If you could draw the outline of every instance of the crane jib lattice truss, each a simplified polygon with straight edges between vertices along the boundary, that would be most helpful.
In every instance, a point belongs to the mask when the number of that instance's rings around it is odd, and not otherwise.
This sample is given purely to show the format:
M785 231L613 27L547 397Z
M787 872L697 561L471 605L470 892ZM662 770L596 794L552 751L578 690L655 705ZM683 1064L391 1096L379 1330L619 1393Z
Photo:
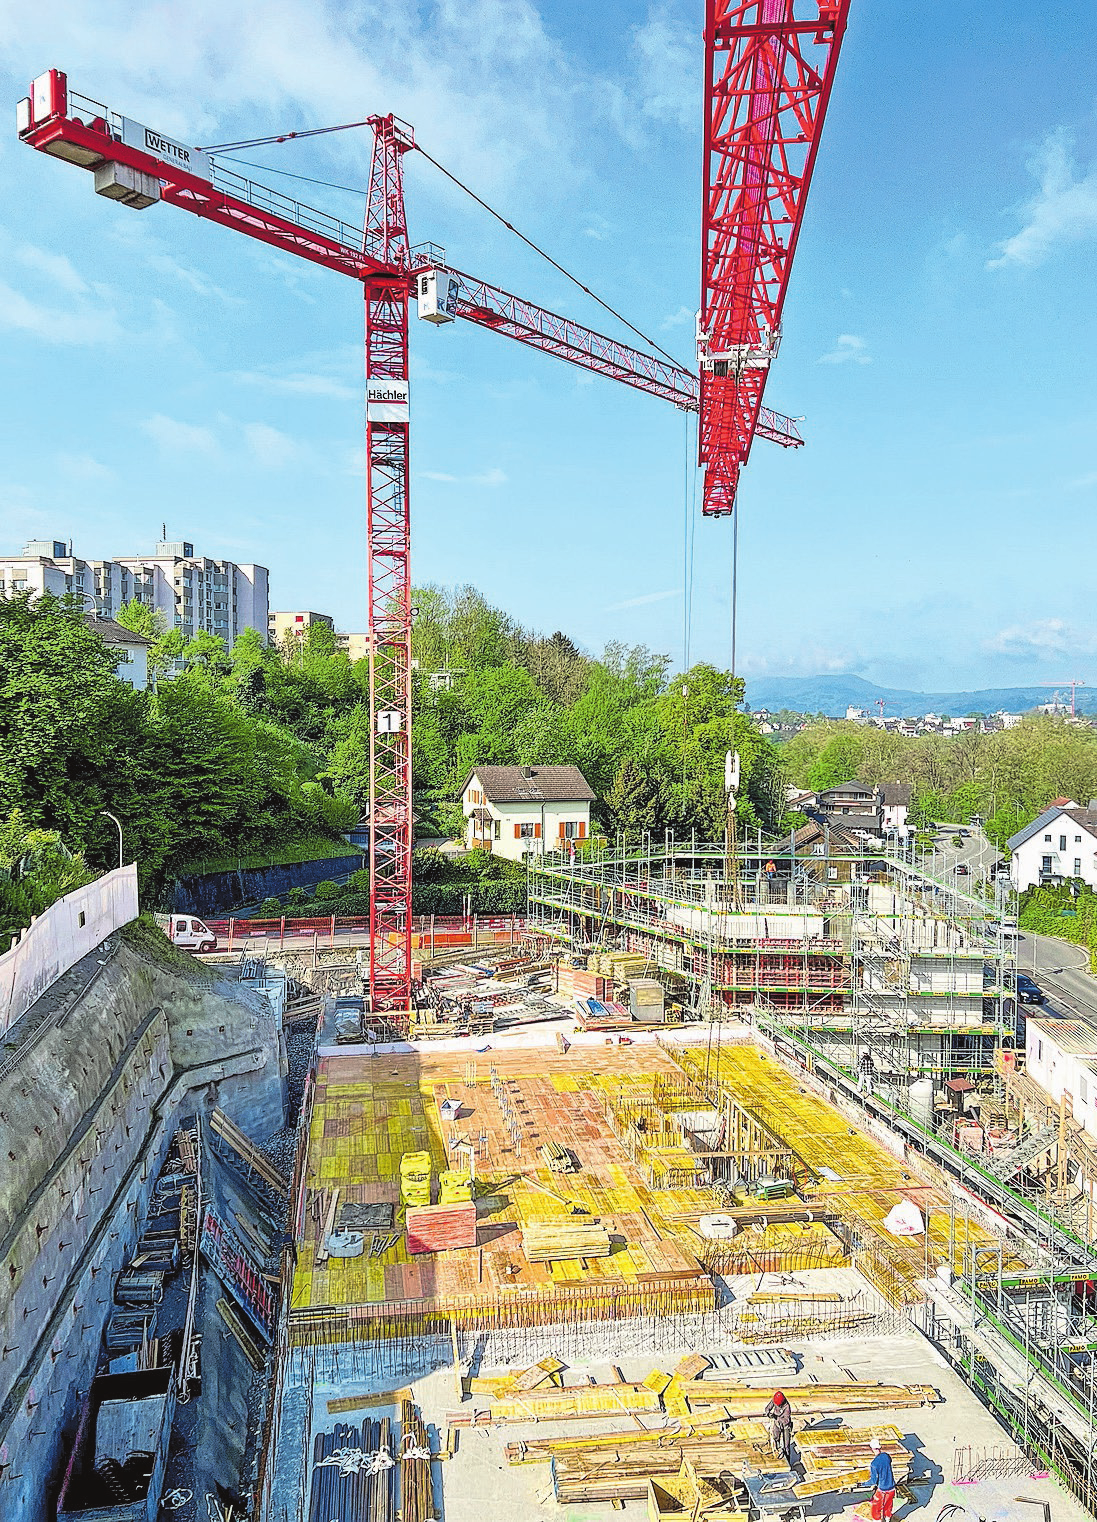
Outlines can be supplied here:
M705 469L703 512L712 517L733 511L739 475L759 426L768 370L779 345L781 316L805 202L849 8L849 0L706 0L706 105L702 223L702 296L698 327L700 386L699 462Z
M797 0L759 0L732 6L709 0L706 55L710 94L706 141L703 303L699 326L700 376L454 270L432 245L410 248L404 205L401 161L415 145L412 130L392 115L370 117L374 147L363 230L234 171L208 153L174 140L73 91L59 69L41 75L17 109L18 134L29 146L93 172L96 192L139 210L161 201L362 282L364 292L368 501L370 732L371 1008L407 1018L412 992L410 941L412 818L408 317L420 280L443 277L451 301L435 322L460 318L699 414L699 452L706 471L705 513L730 512L738 473L755 433L787 447L803 444L795 422L761 405L766 369L756 362L763 339L773 353L789 266L849 0L819 1L812 23L793 19ZM801 54L809 45L826 53L818 73Z

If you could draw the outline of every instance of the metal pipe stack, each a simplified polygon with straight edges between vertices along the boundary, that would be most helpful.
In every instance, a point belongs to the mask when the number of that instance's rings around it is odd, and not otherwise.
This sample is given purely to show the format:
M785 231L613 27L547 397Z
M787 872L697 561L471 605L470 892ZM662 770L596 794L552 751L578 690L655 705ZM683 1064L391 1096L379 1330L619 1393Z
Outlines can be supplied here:
M332 1432L318 1434L315 1439L309 1517L311 1522L396 1522L395 1489L396 1465L392 1463L390 1422L387 1417L378 1421L364 1420L361 1429L338 1423ZM388 1466L375 1463L380 1454L390 1459Z

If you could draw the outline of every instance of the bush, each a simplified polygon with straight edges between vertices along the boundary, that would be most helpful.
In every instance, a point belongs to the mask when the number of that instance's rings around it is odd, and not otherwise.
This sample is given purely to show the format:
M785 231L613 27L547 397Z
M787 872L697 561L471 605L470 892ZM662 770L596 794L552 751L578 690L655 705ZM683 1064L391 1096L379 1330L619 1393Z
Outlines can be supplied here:
M344 887L333 880L322 880L315 885L313 898L318 902L326 902L337 899L345 892Z
M295 886L290 889L286 895L288 905L298 908L308 903L310 895L306 889L299 886Z
M282 905L280 900L275 897L268 897L263 900L259 907L259 912L260 916L265 918L280 917L282 913Z

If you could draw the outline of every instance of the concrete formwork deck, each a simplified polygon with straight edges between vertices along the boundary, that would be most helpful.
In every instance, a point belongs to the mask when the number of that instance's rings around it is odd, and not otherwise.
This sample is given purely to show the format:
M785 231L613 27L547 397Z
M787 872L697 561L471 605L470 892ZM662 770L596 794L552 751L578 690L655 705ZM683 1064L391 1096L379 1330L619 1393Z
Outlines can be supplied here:
M425 1052L323 1058L318 1072L306 1180L309 1189L340 1189L340 1203L390 1202L395 1208L394 1232L400 1228L400 1161L405 1152L428 1151L434 1172L463 1163L450 1149L456 1139L467 1139L476 1149L477 1243L474 1248L410 1255L403 1235L381 1255L315 1262L319 1228L308 1216L294 1284L293 1314L299 1326L330 1310L349 1312L358 1324L381 1315L457 1314L464 1321L492 1310L525 1321L553 1320L568 1314L567 1301L592 1319L627 1312L631 1295L647 1309L663 1304L668 1312L709 1309L715 1301L712 1282L688 1247L689 1232L671 1219L711 1208L711 1195L701 1190L650 1190L605 1121L603 1094L633 1087L648 1091L653 1073L677 1071L669 1057L655 1046L559 1051L527 1048L471 1055ZM600 1220L611 1232L613 1250L609 1257L535 1264L523 1253L522 1229L531 1222ZM553 1140L573 1149L579 1171L563 1176L549 1172L538 1149ZM518 1141L509 1133L491 1078L493 1069L522 1130ZM445 1098L461 1102L457 1119L443 1122L439 1107ZM578 1205L588 1214L574 1216L564 1201Z

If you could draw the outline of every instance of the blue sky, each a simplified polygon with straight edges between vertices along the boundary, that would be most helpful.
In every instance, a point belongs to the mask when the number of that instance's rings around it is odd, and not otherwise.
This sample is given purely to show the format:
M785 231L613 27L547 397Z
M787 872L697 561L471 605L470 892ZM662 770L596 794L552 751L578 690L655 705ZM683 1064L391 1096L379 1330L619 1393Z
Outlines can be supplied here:
M741 483L739 666L748 676L853 671L885 683L924 688L1097 678L1097 619L1090 531L1096 499L1097 117L1089 59L1097 53L1097 11L999 3L929 0L917 8L855 0L766 401L804 420L807 448L789 453L760 442ZM269 565L274 607L330 610L345 629L364 626L361 295L354 283L163 206L135 214L92 194L91 176L20 146L11 127L0 139L0 550L39 536L69 537L87 557L151 550L162 523L206 552ZM0 0L0 94L11 106L44 67L66 68L73 88L195 145L395 111L413 123L423 145L639 325L688 363L698 285L701 63L700 0L626 6L614 0L445 0L441 3L300 0L17 5ZM474 584L534 629L563 628L594 652L614 637L684 655L685 420L670 407L472 328L413 324L413 507L416 580ZM406 164L412 239L443 242L456 266L607 331L612 320L450 187L423 158ZM695 523L690 656L728 661L730 523ZM365 182L370 141L364 132L257 151L245 158L352 185ZM355 198L302 186L305 198L356 219Z

